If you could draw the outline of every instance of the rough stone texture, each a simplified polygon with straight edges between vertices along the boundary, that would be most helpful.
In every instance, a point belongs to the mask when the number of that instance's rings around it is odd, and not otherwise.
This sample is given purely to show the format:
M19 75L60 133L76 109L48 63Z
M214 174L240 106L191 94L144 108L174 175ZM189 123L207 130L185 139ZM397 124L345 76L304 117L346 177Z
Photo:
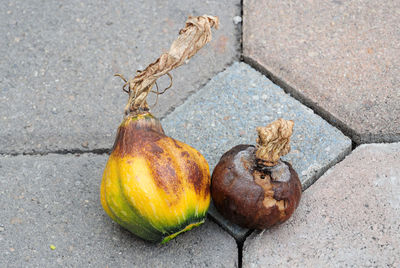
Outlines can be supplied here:
M243 267L400 267L400 258L400 143L382 144L362 145L343 161L330 170L308 189L304 193L299 207L292 218L282 225L260 233L253 233L245 242L243 257Z
M234 267L238 265L237 247L234 239L209 220L201 226L183 234L163 246L150 244L136 237L113 222L102 209L99 198L99 188L103 169L107 159L106 155L85 154L80 156L51 154L44 156L32 156L0 157L0 267L196 267ZM51 250L51 244L57 248Z
M328 1L266 1L244 0L243 45L245 59L265 72L290 92L313 108L335 125L341 127L356 143L385 142L400 141L400 29L400 2L370 0L344 1L340 0Z
M132 78L137 69L143 69L168 49L189 15L216 14L220 19L220 30L214 31L213 41L199 52L188 64L173 72L173 87L160 97L157 106L153 111L156 116L162 117L196 90L210 78L238 57L240 25L234 25L233 17L240 14L239 0L231 1L142 1L65 1L0 1L0 59L0 153L26 153L71 150L84 151L111 147L117 127L122 120L123 110L128 97L122 90L123 80L112 76L116 71ZM161 90L170 83L167 77L161 79L159 85ZM150 104L155 101L152 97Z
M294 130L291 141L292 150L284 159L292 163L298 173L304 189L310 185L326 170L351 151L351 141L339 131L313 113L313 111L292 98L261 74L244 63L235 63L223 72L217 75L204 87L161 121L167 134L192 146L200 151L206 158L212 171L222 154L234 146L240 144L255 144L256 138L255 127L266 125L279 118L295 120ZM245 231L231 227L227 227L227 231L238 230L233 234L235 238L242 237ZM221 225L226 226L224 222L220 221ZM213 216L215 210L210 210ZM221 217L216 215L217 220Z

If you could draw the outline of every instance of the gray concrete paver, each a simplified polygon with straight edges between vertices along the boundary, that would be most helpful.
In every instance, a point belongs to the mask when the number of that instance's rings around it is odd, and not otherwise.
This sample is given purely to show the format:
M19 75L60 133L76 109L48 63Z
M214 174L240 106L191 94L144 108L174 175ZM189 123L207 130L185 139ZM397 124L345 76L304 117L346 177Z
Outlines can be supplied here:
M400 64L400 33L398 25L400 24L400 1L359 0L355 1L265 1L245 0L243 4L243 53L246 61L261 69L287 88L287 90L324 116L330 122L344 130L356 143L387 142L400 141Z
M107 149L112 146L116 129L123 118L123 110L128 97L122 90L122 80L112 76L117 72L131 78L138 69L142 69L155 60L168 49L189 15L201 15L206 14L219 15L221 30L213 31L213 41L192 58L189 64L171 73L174 78L172 88L162 95L153 111L155 115L161 117L180 104L193 92L205 84L210 77L238 58L239 48L240 25L235 25L232 18L240 14L240 1L125 1L114 2L82 1L62 1L1 1L0 6L0 75L0 153L6 154L54 152L59 151ZM169 85L168 77L161 79L159 83L160 89ZM156 100L151 98L150 105Z

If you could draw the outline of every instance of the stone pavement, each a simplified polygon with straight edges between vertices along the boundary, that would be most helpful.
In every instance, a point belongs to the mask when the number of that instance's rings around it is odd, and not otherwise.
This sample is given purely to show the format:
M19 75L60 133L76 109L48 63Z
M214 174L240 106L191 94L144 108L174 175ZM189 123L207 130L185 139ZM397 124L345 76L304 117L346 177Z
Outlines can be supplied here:
M357 143L384 142L400 141L400 44L399 40L400 10L400 2L368 0L344 1L340 0L326 1L300 0L268 1L244 0L243 7L244 18L243 35L243 52L246 60L264 71L288 91L320 114L331 123L339 127Z
M147 1L120 1L116 3L109 1L100 3L94 0L64 2L31 0L33 1L1 1L0 6L1 15L0 28L0 71L1 75L0 116L1 121L0 136L0 152L9 154L78 151L105 151L112 146L116 128L122 119L123 111L127 97L122 92L123 81L112 74L119 72L131 78L138 69L142 69L159 57L162 52L167 51L189 15L198 15L218 13L223 31L215 31L213 43L193 58L187 67L172 71L174 89L167 92L153 111L160 117L181 103L211 77L227 65L238 59L240 53L239 48L240 28L232 22L232 17L240 14L240 1L215 1L207 3L196 1L158 1L154 3ZM162 89L169 84L168 78L162 78L159 84Z
M399 42L400 6L398 1L256 1L252 0L236 1L125 1L115 2L79 1L58 2L33 0L29 1L1 1L0 7L0 132L0 267L172 267L262 267L266 265L294 267L399 266L400 200L400 143L358 145L363 143L400 142L400 51ZM288 222L263 232L243 229L227 221L212 207L206 224L185 233L163 246L150 244L135 237L110 220L101 208L99 194L101 175L128 97L121 91L122 81L112 76L117 71L131 78L137 69L143 69L169 47L188 15L216 14L221 20L221 29L213 32L213 40L184 66L173 72L173 87L160 97L152 112L161 119L167 133L199 149L209 162L211 171L224 151L240 143L255 144L255 126L267 124L280 117L295 120L291 152L285 159L292 162L302 182L304 194L298 209ZM160 87L168 85L168 79L161 78ZM239 17L243 14L243 31Z

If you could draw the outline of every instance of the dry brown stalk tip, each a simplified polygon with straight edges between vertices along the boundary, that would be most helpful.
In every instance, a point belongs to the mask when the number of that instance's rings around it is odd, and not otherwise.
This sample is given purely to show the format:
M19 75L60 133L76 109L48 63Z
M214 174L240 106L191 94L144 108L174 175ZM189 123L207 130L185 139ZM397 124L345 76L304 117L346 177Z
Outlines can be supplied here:
M125 108L125 114L138 113L149 109L146 99L147 96L155 84L157 79L183 64L205 45L211 40L211 27L218 28L219 21L217 17L206 15L195 17L189 17L184 28L180 30L178 38L173 42L168 52L164 53L154 62L150 64L147 68L140 72L132 79L125 81L129 89L129 98L128 103Z
M261 160L262 160L265 165L269 166L273 166L277 164L281 156L285 155L290 152L290 138L292 134L293 130L294 122L290 120L279 119L265 127L258 127L257 130L258 133L256 157Z

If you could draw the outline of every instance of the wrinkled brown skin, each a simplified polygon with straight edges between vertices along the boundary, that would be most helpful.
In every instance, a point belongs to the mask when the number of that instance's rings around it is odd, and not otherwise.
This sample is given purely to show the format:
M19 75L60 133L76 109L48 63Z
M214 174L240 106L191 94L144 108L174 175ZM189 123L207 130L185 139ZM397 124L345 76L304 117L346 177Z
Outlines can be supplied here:
M299 203L301 195L301 184L297 174L289 163L281 161L286 165L290 172L290 178L286 181L279 181L279 178L271 179L271 172L257 168L257 161L255 157L255 147L251 145L238 145L233 148L224 154L215 168L212 176L211 189L211 193L215 207L226 218L242 227L252 229L264 229L285 222L293 213ZM281 204L280 208L275 201Z

